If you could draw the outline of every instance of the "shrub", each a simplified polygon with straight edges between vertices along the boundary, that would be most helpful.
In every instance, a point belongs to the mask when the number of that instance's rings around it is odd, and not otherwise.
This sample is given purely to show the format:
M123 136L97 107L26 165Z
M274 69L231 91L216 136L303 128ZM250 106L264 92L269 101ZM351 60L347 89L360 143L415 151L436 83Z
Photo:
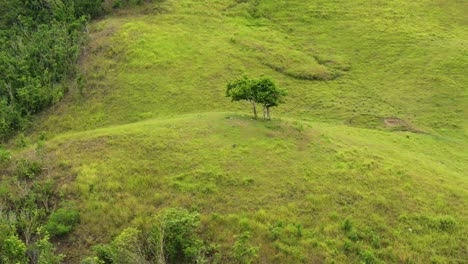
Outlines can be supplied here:
M93 247L94 252L96 253L96 257L101 261L105 263L112 263L113 256L113 252L111 247L109 246L111 245L97 245Z
M249 243L251 236L249 232L245 232L239 236L238 237L235 243L233 248L232 255L236 262L238 263L245 264L252 264L257 256L258 248L250 246Z
M102 7L103 1L101 0L73 0L75 9L75 12L77 17L82 16L89 16L93 18L97 17L103 14L103 5Z
M98 245L93 248L97 256L93 257L89 257L81 261L81 263L91 264L114 263L120 263L124 264L129 263L146 263L143 248L143 244L141 238L140 240L141 231L134 228L125 228L110 244Z
M348 232L352 230L353 226L352 227L352 223L349 219L345 219L345 220L342 225L343 230L346 232Z
M39 252L38 264L58 264L62 263L64 256L65 255L61 254L56 255L55 252L56 250L52 243L49 241L49 237L46 233L46 235L38 241L36 245Z
M16 173L19 178L24 179L32 179L39 175L40 174L42 170L42 166L39 162L35 161L25 160L27 159L22 159L16 162Z
M361 251L359 254L364 264L372 264L379 263L378 259L375 256L373 252L368 250L363 250L365 251Z
M0 147L0 165L5 164L6 164L10 161L11 155L11 153L7 150L4 149Z
M117 237L112 241L111 246L111 254L113 263L144 263L144 257L142 253L140 240L139 239L140 231L134 228L127 228Z
M27 137L22 133L20 134L19 134L15 140L15 143L16 147L22 149L20 148L25 148L29 143L29 141Z
M51 214L45 228L48 233L53 236L61 236L65 235L69 233L73 230L74 226L79 223L80 216L78 210L71 208L61 208Z
M199 214L195 212L189 212L188 210L179 208L172 208L157 217L148 238L149 246L150 244L152 258L156 259L167 258L168 263L181 262L186 263L195 262L201 258L203 258L202 253L204 248L202 240L199 239L196 233L200 223Z
M16 236L11 236L4 241L0 241L0 263L16 263L18 264L27 263L27 260L25 256L26 250L26 245Z
M101 260L97 257L89 257L84 259L79 263L82 264L104 264L107 263Z

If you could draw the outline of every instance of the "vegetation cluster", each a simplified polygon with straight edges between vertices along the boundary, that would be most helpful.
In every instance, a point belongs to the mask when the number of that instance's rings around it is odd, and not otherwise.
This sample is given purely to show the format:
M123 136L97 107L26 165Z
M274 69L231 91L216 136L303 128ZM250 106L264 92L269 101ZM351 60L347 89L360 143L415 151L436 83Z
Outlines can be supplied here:
M82 86L82 77L77 65L82 49L88 38L88 23L90 18L98 17L116 8L132 5L142 4L143 1L112 0L108 1L94 0L0 0L0 140L6 140L18 131L23 131L30 126L32 116L58 102L68 90L70 85Z
M0 150L0 257L0 263L4 264L17 263L61 263L65 255L57 253L51 239L58 239L66 237L80 221L80 215L76 207L73 203L60 202L63 196L57 189L57 180L52 178L48 174L48 166L40 144L29 158L25 157L13 160L10 153L5 150Z

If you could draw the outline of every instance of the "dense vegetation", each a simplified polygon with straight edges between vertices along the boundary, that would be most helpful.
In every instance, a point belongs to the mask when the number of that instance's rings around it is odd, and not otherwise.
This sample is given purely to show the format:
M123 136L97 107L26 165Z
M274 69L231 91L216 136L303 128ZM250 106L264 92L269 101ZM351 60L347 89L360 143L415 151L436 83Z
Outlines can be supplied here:
M4 135L12 135L14 130L25 130L6 144L9 150L0 150L0 263L210 263L463 263L467 258L468 195L467 77L467 2L453 1L242 0L165 0L134 7L143 1L89 1L66 2L63 8L46 8L31 17L42 20L23 31L22 20L1 8L1 21L13 38L3 37L2 56L13 66L16 43L26 43L25 31L40 45L62 47L53 54L68 50L47 38L57 24L69 29L66 35L69 55L48 60L39 71L30 72L30 63L42 63L43 58L23 60L29 67L8 68L35 79L38 86L24 85L26 81L11 75L2 87L3 108L19 117ZM272 120L253 120L249 110L253 100L259 107L277 105ZM57 4L61 1L16 1L23 3ZM67 68L54 69L63 59L70 59ZM17 94L4 96L8 82ZM260 77L256 79L235 79L243 75ZM135 6L111 13L114 7ZM88 18L111 14L89 23ZM35 100L49 103L33 108ZM85 49L76 65L81 44ZM275 93L256 94L264 88ZM55 79L47 79L58 72L64 72ZM274 95L271 102L262 95Z
M133 3L118 1L109 1L105 3L99 0L82 1L68 0L0 0L0 141L4 141L17 132L27 129L34 115L56 103L61 99L71 83L80 84L81 76L77 71L77 65L81 50L87 39L87 24L90 18L99 16L114 8ZM63 255L55 253L55 248L48 239L52 237L61 237L67 235L79 221L79 213L74 206L63 203L59 209L60 195L56 189L57 182L53 179L48 178L44 170L49 171L40 152L40 143L35 153L36 159L22 158L12 160L10 152L0 147L0 244L0 263L60 263L63 259ZM22 147L27 144L19 137Z
M0 58L0 119L0 137L4 139L12 133L26 128L32 115L46 108L60 100L65 91L63 82L75 73L75 66L80 50L81 43L84 42L86 22L85 18L78 16L70 3L64 3L60 1L49 1L39 0L31 1L13 0L2 0L0 12L0 47L1 51Z
M65 81L76 81L76 85L80 86L81 77L77 70L77 61L83 44L87 38L87 22L89 18L99 16L115 8L133 4L140 4L144 1L126 1L118 0L114 1L88 0L84 1L72 0L0 0L0 136L0 140L4 140L16 132L25 130L29 125L32 116L56 103L61 99L71 83Z

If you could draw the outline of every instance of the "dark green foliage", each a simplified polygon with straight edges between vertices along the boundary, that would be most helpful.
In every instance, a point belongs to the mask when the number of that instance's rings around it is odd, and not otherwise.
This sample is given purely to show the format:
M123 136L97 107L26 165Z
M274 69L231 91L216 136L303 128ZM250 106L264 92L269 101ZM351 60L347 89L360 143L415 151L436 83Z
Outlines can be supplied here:
M112 248L109 246L111 245L97 245L93 247L93 251L95 252L97 258L105 263L113 263L112 258L113 260L113 255Z
M170 263L181 262L185 263L194 262L200 257L203 249L203 243L198 237L196 232L200 223L199 214L195 212L190 212L186 209L174 208L173 209L169 209L159 216L153 226L148 241L151 246L152 254L155 259L165 258Z
M103 4L104 0L74 0L72 1L75 7L75 11L77 16L89 16L93 18L97 17L103 14L104 13Z
M151 263L200 263L205 261L205 247L203 242L197 233L199 227L200 221L198 213L179 208L171 208L158 215L149 231L143 233L139 230L134 228L127 228L109 244L95 246L93 249L96 255L95 258L87 258L81 263L143 263L148 260Z
M76 72L76 63L83 43L86 39L87 18L97 17L117 7L143 4L143 0L113 0L109 1L97 0L0 0L0 140L5 140L16 132L25 129L33 115L49 107L61 99L67 89L63 85L64 81L71 78ZM83 84L79 81L78 85L82 92Z
M349 232L351 231L353 227L352 223L349 219L345 219L345 220L342 225L342 227L345 232Z
M49 219L44 229L52 236L61 236L65 235L69 233L73 230L74 226L78 224L80 219L79 213L76 209L72 208L61 208L49 215Z
M72 4L67 1L52 1L0 0L0 5L8 7L0 12L4 18L0 22L0 73L0 128L0 138L6 138L16 131L25 129L31 116L36 113L50 106L61 98L65 92L64 87L59 84L74 73L76 61L80 51L80 47L84 39L85 18L77 16Z
M64 0L64 2L68 2L69 4L74 6L76 16L88 16L92 18L96 18L109 13L112 9L117 8L121 8L130 6L141 5L146 1L143 0ZM145 2L150 2L149 0Z

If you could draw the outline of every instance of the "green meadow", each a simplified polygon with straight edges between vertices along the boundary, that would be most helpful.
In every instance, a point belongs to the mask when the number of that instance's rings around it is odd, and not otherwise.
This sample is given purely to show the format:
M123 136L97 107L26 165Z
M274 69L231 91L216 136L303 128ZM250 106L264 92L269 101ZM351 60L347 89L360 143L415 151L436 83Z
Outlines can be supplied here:
M84 79L84 90L72 83L63 101L38 115L26 137L30 147L14 150L14 158L28 157L46 160L48 176L56 182L63 202L75 202L80 213L80 224L66 237L53 241L71 264L92 254L92 246L110 241L128 227L147 228L154 215L166 208L183 207L201 214L200 238L214 246L219 257L211 259L213 263L238 263L229 256L237 237L247 231L252 235L248 243L258 251L252 263L464 263L468 258L468 88L468 27L467 3L463 1L427 0L408 1L322 0L257 1L239 0L165 0L117 12L89 24L90 36L79 65ZM225 95L226 83L242 75L270 77L289 92L286 103L272 109L273 121L253 120L248 103L232 103ZM34 148L40 139L41 157Z

